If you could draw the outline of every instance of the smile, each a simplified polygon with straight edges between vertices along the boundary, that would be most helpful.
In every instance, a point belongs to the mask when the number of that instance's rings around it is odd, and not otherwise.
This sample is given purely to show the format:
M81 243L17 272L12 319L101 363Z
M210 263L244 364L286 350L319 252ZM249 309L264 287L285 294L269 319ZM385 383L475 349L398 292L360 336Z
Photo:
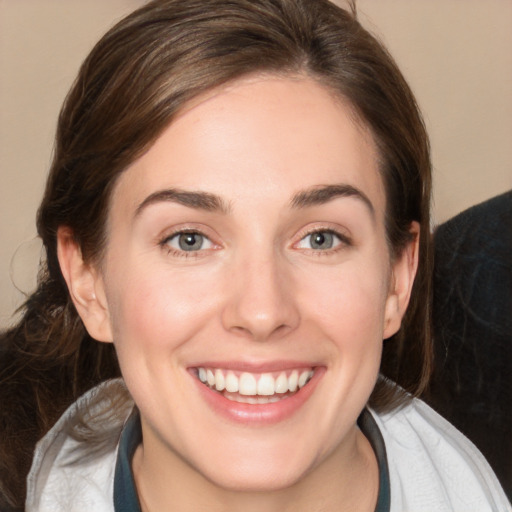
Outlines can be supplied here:
M253 404L265 404L279 401L291 397L308 383L314 374L314 368L292 369L286 371L262 373L239 372L217 368L210 368L198 367L196 375L201 382L211 389L220 393L226 398L235 402Z

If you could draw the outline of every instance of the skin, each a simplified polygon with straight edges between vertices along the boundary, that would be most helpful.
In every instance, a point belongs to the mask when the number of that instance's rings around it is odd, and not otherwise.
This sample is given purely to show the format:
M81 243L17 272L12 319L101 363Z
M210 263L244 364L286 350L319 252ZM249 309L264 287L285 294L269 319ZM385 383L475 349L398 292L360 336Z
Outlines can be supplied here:
M143 510L165 510L171 503L176 510L267 510L374 510L378 487L378 472L374 453L355 423L377 379L383 340L399 330L416 270L417 242L413 242L392 263L383 227L386 200L372 136L355 118L349 106L310 78L261 76L244 79L199 99L183 111L145 154L123 173L115 187L108 219L108 247L100 268L86 263L65 227L59 231L59 257L73 300L92 337L115 344L125 381L142 414L143 444L137 451L132 465ZM289 418L266 425L231 421L206 404L189 369L209 360L262 365L290 359L322 368L311 395ZM328 185L348 187L352 193L297 207L292 198ZM181 204L173 194L154 194L169 189L217 196L216 210ZM206 237L200 250L185 252L179 248L177 231L199 231ZM337 232L331 248L313 249L311 233Z

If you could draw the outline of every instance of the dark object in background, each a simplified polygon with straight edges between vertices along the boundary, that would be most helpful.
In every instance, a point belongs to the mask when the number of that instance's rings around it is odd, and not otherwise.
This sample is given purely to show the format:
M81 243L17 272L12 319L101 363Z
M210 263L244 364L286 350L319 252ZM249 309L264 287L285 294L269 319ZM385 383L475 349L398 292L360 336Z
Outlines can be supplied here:
M431 387L424 399L475 443L492 466L510 500L512 500L512 190L463 212L439 227L435 233L434 297L433 308L435 367Z

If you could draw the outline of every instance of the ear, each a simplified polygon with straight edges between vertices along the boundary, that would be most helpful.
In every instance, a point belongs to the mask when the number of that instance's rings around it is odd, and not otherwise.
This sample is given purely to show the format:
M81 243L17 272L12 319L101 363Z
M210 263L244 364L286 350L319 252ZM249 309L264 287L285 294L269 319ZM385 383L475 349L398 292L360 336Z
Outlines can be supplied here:
M112 342L112 332L110 324L110 317L102 277L95 267L84 262L80 248L75 240L71 229L67 227L59 227L57 234L57 253L61 271L67 284L69 292L78 313L91 337L101 342Z
M389 293L387 298L385 307L384 328L383 338L386 339L395 334L400 328L402 320L408 305L418 265L419 241L420 225L416 222L411 222L410 234L414 237L407 245L397 259L393 262Z

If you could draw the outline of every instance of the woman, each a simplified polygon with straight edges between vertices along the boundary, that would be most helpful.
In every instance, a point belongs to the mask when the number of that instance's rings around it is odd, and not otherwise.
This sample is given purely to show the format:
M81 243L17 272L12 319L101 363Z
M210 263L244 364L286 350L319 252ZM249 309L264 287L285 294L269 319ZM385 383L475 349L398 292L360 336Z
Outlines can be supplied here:
M477 450L425 405L411 397L424 389L431 368L429 336L430 266L429 231L430 163L427 137L413 96L389 55L357 22L354 15L323 0L155 0L134 13L108 32L87 58L61 112L53 164L37 222L48 255L36 294L28 300L21 325L4 335L6 395L23 387L27 398L10 406L3 460L22 452L30 460L35 440L45 434L35 450L27 487L27 510L238 510L502 510L509 507L493 474ZM56 421L63 409L89 389ZM14 485L25 475L14 475Z

